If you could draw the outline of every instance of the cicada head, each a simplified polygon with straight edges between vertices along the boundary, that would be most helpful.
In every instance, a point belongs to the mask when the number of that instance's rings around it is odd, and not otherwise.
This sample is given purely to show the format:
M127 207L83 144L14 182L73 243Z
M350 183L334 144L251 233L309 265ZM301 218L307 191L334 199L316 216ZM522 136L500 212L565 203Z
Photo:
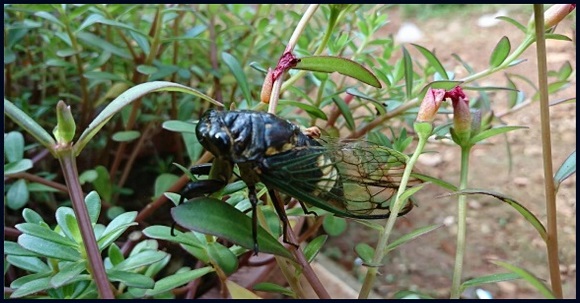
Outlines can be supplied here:
M229 157L231 154L233 143L233 139L227 126L223 119L223 115L220 115L218 111L212 110L208 110L200 119L196 128L196 135L201 145L215 156L219 158Z

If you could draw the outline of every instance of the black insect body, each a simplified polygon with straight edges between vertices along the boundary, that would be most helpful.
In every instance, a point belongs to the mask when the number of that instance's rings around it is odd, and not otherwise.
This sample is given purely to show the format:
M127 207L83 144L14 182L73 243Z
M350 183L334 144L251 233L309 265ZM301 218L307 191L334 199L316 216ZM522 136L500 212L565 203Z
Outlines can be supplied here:
M255 184L262 181L269 189L275 189L306 203L328 211L338 216L363 219L376 219L388 217L390 200L398 186L405 162L405 156L393 150L371 143L360 141L327 141L315 139L304 134L295 124L268 113L245 110L235 111L223 111L209 110L200 119L196 128L196 135L202 146L216 156L211 166L201 166L192 168L193 174L209 174L209 179L189 183L183 191L182 197L193 193L198 195L212 193L224 187L232 176L234 164L239 166L241 179L247 184L253 212L253 228L254 252L258 252L256 207L258 202L256 197ZM280 217L284 223L283 235L285 240L287 222L283 207L274 203ZM402 215L410 211L413 205L410 201L398 215Z

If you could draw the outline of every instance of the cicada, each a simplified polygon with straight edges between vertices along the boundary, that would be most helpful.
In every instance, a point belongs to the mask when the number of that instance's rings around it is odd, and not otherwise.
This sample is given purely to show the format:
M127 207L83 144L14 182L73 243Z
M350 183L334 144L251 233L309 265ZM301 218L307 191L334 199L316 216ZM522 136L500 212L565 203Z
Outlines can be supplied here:
M299 126L269 113L246 110L232 111L209 110L202 115L196 127L196 136L203 147L215 156L211 166L193 167L192 173L209 173L209 179L189 183L182 192L182 198L192 193L205 194L214 192L224 187L232 177L234 165L238 166L241 179L247 184L252 210L254 253L258 252L256 207L258 203L256 195L256 183L261 182L269 189L277 190L297 199L306 211L306 207L302 203L325 210L337 216L362 219L380 219L390 216L390 199L396 191L405 166L406 158L403 154L379 145L359 140L349 140L324 139L302 132ZM287 219L283 210L278 205L276 209L284 224L283 237L286 242ZM413 204L409 201L398 215L404 215L412 209Z

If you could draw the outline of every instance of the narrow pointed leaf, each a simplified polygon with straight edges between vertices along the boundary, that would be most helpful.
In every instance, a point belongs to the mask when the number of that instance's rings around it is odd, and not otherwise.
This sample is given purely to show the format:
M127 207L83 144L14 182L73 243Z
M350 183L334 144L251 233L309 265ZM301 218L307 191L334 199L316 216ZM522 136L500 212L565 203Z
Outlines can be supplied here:
M339 109L341 113L345 119L346 124L349 130L354 130L355 126L354 121L354 119L352 115L352 112L349 107L344 101L343 99L336 97L334 98L332 98L332 99Z
M523 25L514 19L506 16L499 16L495 18L501 20L502 20L510 23L519 29L524 33L528 32L527 31L527 28Z
M522 278L518 274L514 273L498 273L500 274L495 274L478 277L471 279L466 281L461 284L461 289L465 289L471 287L476 287L485 284L494 283L513 280Z
M111 270L107 270L107 275L110 281L120 282L130 287L134 287L138 288L147 289L154 287L155 281L151 278L144 275L132 272L125 271Z
M72 241L72 240L63 236L52 230L47 227L36 224L30 223L22 223L14 226L19 230L25 234L33 236L66 246L75 247L78 245Z
M399 198L399 200L405 201L407 199L421 189L428 183L423 183L423 184L409 188L403 192Z
M523 216L538 232L544 241L548 240L547 239L547 233L545 228L539 219L530 211L518 202L502 194L496 192L485 190L470 189L466 189L455 192L451 195L466 194L480 194L489 195L494 197L506 203L511 206Z
M547 285L545 284L533 274L526 270L521 268L502 261L495 260L490 261L495 264L503 267L513 272L521 277L528 282L541 293L544 297L549 298L555 299L556 298Z
M235 78L241 90L244 97L247 101L251 101L252 99L247 79L240 64L236 58L229 53L223 52L222 57L223 62L227 65L230 70Z
M428 233L443 226L442 224L434 224L436 225L432 225L423 227L416 229L393 241L387 245L386 250L390 251L405 243L406 243L420 236Z
M170 120L162 123L162 127L167 130L176 132L185 133L195 133L195 128L197 124L198 123L193 123L184 121L176 120Z
M545 39L559 40L566 41L573 41L572 39L564 35L560 34L559 34L550 33L545 35Z
M24 234L18 237L18 243L24 248L34 252L43 256L49 257L61 260L72 261L78 261L81 257L80 253L74 248L50 241L37 237L31 236L27 234Z
M511 49L511 45L509 39L505 36L503 36L497 44L491 55L490 59L489 64L491 68L497 67L502 64L509 54L509 53Z
M21 160L16 162L8 163L4 165L4 175L8 175L26 171L27 170L33 167L33 163L32 160L28 159L23 159Z
M521 126L499 126L501 127L497 127L482 131L470 139L471 143L474 144L481 141L498 134L504 133L515 130L520 129L528 128L529 127Z
M321 110L317 107L312 105L297 101L285 100L279 100L279 105L285 106L296 107L301 109L305 111L309 114L317 118L323 119L324 121L328 120L328 118L326 114Z
M314 260L314 259L328 238L328 235L320 235L308 243L308 244L304 249L304 254L308 263L309 263Z
M10 264L14 266L34 273L45 272L49 272L51 271L50 267L39 258L38 257L24 256L8 255L5 260Z
M60 267L58 273L51 278L50 283L54 288L60 287L68 283L75 278L84 271L86 270L87 266L86 261L82 260L77 262L69 263Z
M215 271L211 266L201 268L178 273L161 279L156 282L153 288L146 291L145 294L147 296L153 296L173 289L183 285L192 281L210 272Z
M412 45L416 47L427 60L435 69L440 75L442 77L446 80L449 80L448 74L443 66L436 56L430 51L427 49L419 45L411 43Z
M252 237L252 220L234 207L217 199L205 197L193 199L170 210L174 220L180 225L184 227L201 233L208 234L223 238L233 243L249 249L253 249L254 245ZM277 255L292 259L291 253L266 231L259 225L257 238L260 251Z
M305 70L330 73L335 72L351 77L377 88L381 88L382 87L379 81L373 73L357 62L344 58L328 56L312 56L300 58L300 62L293 69Z
M235 272L238 267L238 259L234 253L231 250L217 242L208 243L207 252L209 257L223 270L226 275L230 275Z
M52 277L44 277L29 282L24 284L13 292L10 296L10 298L18 298L26 296L46 289L53 288L49 282Z
M408 100L412 99L413 77L414 77L413 70L413 66L411 57L405 47L402 47L403 55L404 74L405 82L405 87L406 97Z
M9 117L13 121L35 138L40 144L47 148L52 152L54 150L53 146L57 143L52 136L45 130L33 119L17 107L11 102L5 99L4 100L4 111L5 115Z
M422 174L413 172L412 174L411 172L411 176L424 181L429 182L450 191L456 191L458 190L457 186L437 178Z
M296 296L294 292L280 285L268 282L263 282L255 285L254 284L253 290L258 291L276 293L282 294L293 298Z
M576 172L576 151L573 151L562 164L558 169L554 177L554 181L556 185L556 188L558 188L560 184L570 176Z
M96 133L113 117L114 113L115 114L131 103L139 99L148 93L166 91L173 91L191 94L219 106L223 106L221 103L198 91L189 87L175 83L163 81L155 81L140 84L133 87L124 92L107 105L93 121L89 125L81 135L75 147L75 152L77 156ZM5 101L5 108L8 101Z

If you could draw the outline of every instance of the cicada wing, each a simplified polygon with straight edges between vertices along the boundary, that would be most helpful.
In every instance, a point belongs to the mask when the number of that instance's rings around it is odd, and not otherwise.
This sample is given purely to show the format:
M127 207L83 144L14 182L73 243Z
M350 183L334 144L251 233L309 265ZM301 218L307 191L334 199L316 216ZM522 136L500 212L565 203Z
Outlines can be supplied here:
M397 189L405 166L406 156L387 148L363 141L347 141L345 142L327 142L320 146L297 147L292 150L266 158L260 167L262 182L300 200L328 211L340 216L367 219L386 218L390 213L389 204Z

